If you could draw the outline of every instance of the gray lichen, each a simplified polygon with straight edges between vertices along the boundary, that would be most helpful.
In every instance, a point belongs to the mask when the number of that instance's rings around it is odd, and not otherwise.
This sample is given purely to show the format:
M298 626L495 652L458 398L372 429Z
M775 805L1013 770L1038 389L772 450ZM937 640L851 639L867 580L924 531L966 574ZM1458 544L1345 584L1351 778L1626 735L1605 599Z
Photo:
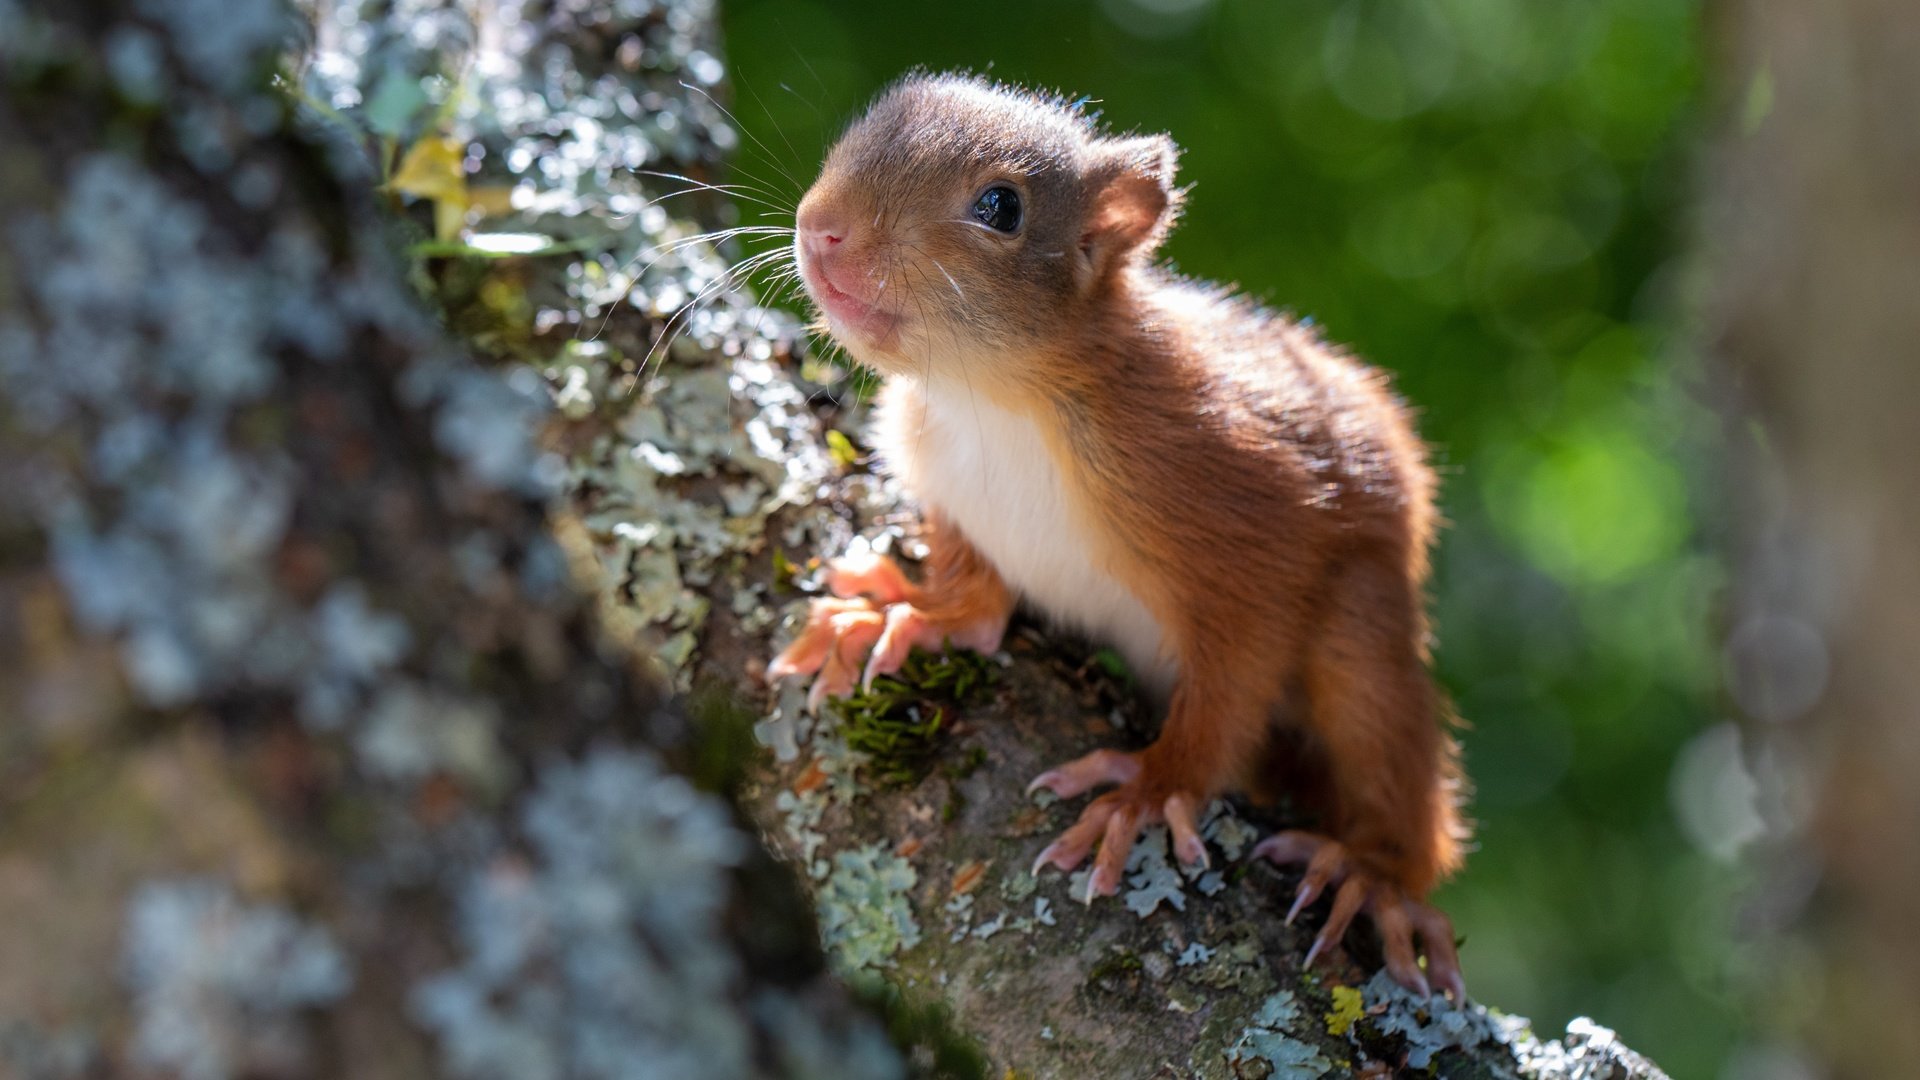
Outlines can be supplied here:
M507 764L498 742L499 717L493 704L402 678L387 680L373 696L352 740L361 760L374 775L415 780L442 772L467 780L477 791L492 792L504 782Z
M900 1053L877 1025L862 1024L843 1034L826 1030L793 996L769 993L755 997L750 1010L775 1035L778 1076L791 1080L897 1080L905 1074Z
M1212 958L1214 950L1202 943L1197 941L1189 944L1180 953L1176 961L1177 965L1181 967L1186 967L1204 964Z
M463 964L415 988L414 1014L437 1034L450 1072L465 1077L633 1076L621 1060L658 1062L657 1076L674 1076L694 1067L705 1047L723 1076L743 1072L747 1034L735 1012L723 1003L735 973L715 935L725 896L725 874L743 852L743 841L719 810L637 752L600 750L581 763L549 766L521 818L531 849L526 859L502 855L474 873L460 891L460 937L467 954Z
M823 938L839 969L847 972L891 966L895 953L917 946L921 932L908 897L918 878L910 862L874 844L837 853L833 858L833 870L815 894Z
M161 22L197 75L214 81L224 91L244 90L258 76L263 58L269 57L293 36L294 25L289 10L281 4L254 3L231 4L221 0L140 0L137 6L146 15Z
M123 976L134 1001L133 1058L145 1067L169 1072L188 1080L217 1080L260 1073L275 1062L299 1061L306 1047L298 1024L300 1011L338 1000L352 984L346 960L327 932L276 906L243 904L223 882L197 880L149 882L128 903L122 961Z
M579 762L548 765L520 817L527 850L496 855L459 887L461 964L415 987L413 1014L436 1034L449 1072L470 1079L754 1077L755 1032L734 1000L746 988L724 924L732 871L746 852L748 839L733 827L723 806L638 751L602 747ZM764 991L753 1010L776 1021L769 1029L784 1058L817 1064L830 1051L863 1061L861 1076L897 1075L899 1063L881 1052L877 1029L858 1025L839 1033L808 1021L804 1008Z
M441 448L466 465L477 479L492 487L524 490L531 494L546 494L548 473L538 463L530 435L546 411L546 400L537 378L523 368L504 377L454 364L416 365L406 385L419 404L438 403L434 431Z
M697 592L758 546L767 516L826 472L796 448L814 424L799 385L770 367L782 320L722 288L644 388L613 378L585 340L549 365L488 372L452 346L400 282L380 229L333 231L339 207L285 181L298 142L278 130L287 103L256 84L287 44L285 8L272 0L135 4L145 16L113 31L96 61L84 36L0 0L0 49L9 59L97 64L106 76L69 85L169 107L149 123L153 145L183 153L188 169L149 170L136 147L47 151L49 188L5 212L4 265L0 280L0 423L46 459L28 503L82 631L116 645L138 706L179 712L167 722L201 733L216 703L245 741L285 719L292 772L322 760L319 801L372 853L343 867L338 887L360 911L414 929L378 889L399 879L446 899L458 916L452 966L414 987L409 1002L451 1072L468 1076L899 1077L905 1067L880 1025L805 971L783 970L777 984L748 969L729 916L750 840L732 826L726 803L669 774L647 751L606 747L540 769L532 795L514 793L528 744L567 742L581 725L643 698L613 665L579 653L555 547L528 539L541 495L582 477L535 449L549 370L571 387L566 402L659 434L637 459L616 441L602 447L659 485L661 515L631 505L614 538L634 557L667 551L682 656L709 610ZM634 167L711 159L732 140L711 100L667 87L719 78L708 5L589 0L561 5L417 3L324 6L310 82L322 107L360 108L389 136L450 135L516 178L504 200L462 208L497 225L538 223L571 242L586 232L615 241L533 282L542 327L724 285L727 263L704 244L635 273L630 254L691 230L648 203ZM217 882L152 883L128 907L123 973L134 1009L129 1062L188 1078L284 1074L303 1060L301 1011L337 1002L349 989L346 957L323 931L274 906L245 904ZM389 446L302 446L302 424L362 388L423 453L393 466L418 488L340 493L326 455L376 457ZM570 732L546 739L541 716L506 716L478 687L521 691L538 684ZM8 1063L50 1072L71 1055L49 1032L7 1028ZM467 589L454 628L418 602L422 580ZM756 392L769 406L729 427L727 394ZM449 81L454 54L474 61L476 95ZM732 614L768 626L772 607L748 594ZM547 651L494 645L501 636L540 631ZM505 612L556 625L474 628ZM541 685L542 663L587 685ZM463 781L437 803L428 776ZM409 529L446 542L406 546ZM204 210L230 195L235 214Z
M357 584L342 584L305 610L281 589L276 559L297 497L294 465L283 449L236 440L235 419L264 400L276 383L275 355L286 346L338 345L354 327L374 323L422 334L425 324L360 290L324 288L310 238L294 224L271 239L275 272L265 273L228 245L197 205L180 198L127 158L99 153L78 163L64 208L17 231L14 251L40 268L24 281L38 318L0 315L0 386L24 423L49 434L84 417L97 435L89 447L96 498L49 484L37 504L51 535L53 562L86 629L118 638L130 684L147 703L162 708L238 687L291 691L316 727L333 728L360 711L382 722L359 740L376 770L417 776L442 769L488 775L487 748L438 721L485 714L477 704L384 691L371 709L375 686L408 656L411 642L398 616L377 611ZM535 413L529 396L493 376L456 370L443 357L418 364L406 376L420 407L435 408L443 439L486 482L510 487L527 483ZM433 715L398 716L396 705L431 705Z
M69 491L43 490L39 510L54 536L54 562L86 627L119 635L133 686L157 706L184 701L229 671L254 671L296 658L262 651L277 619L266 559L282 533L291 499L287 463L273 454L234 454L222 427L232 410L258 397L272 377L266 356L274 330L266 288L236 260L205 249L212 243L200 208L174 197L129 160L101 153L77 165L65 205L56 217L35 217L12 237L15 254L40 269L22 284L38 303L39 322L0 314L0 385L23 422L48 434L85 414L95 418L95 476L122 496L119 515L104 518ZM153 398L182 394L199 404L187 416L173 417L147 407Z
M1541 1043L1524 1030L1524 1020L1513 1026L1519 1032L1512 1040L1512 1048L1520 1064L1521 1074L1534 1080L1668 1080L1667 1074L1643 1056L1624 1046L1612 1030L1581 1017L1571 1021L1563 1039Z
M574 28L558 31L527 2L474 7L433 0L403 4L405 20L367 18L371 5L341 0L311 0L316 42L303 78L308 95L345 118L404 146L448 139L468 154L446 190L429 196L475 247L501 237L525 237L575 257L515 286L531 307L510 334L534 333L514 354L542 371L560 415L606 429L549 470L572 495L606 582L600 619L616 639L651 657L684 690L712 604L707 587L732 576L737 559L763 551L771 513L813 501L833 466L819 445L808 390L777 361L798 332L792 317L755 301L714 243L666 210L663 197L696 189L701 181L677 178L713 163L736 141L721 109L702 89L720 78L709 2L600 1L569 6ZM777 613L745 585L732 595L733 614L749 625L770 625ZM468 398L460 394L445 437L476 450L496 445L456 426ZM617 44L612 55L559 46L571 34L602 34Z
M1665 1074L1648 1060L1622 1045L1612 1031L1582 1017L1571 1022L1563 1039L1543 1042L1535 1036L1525 1018L1500 1014L1473 1003L1455 1003L1440 994L1425 998L1398 985L1382 970L1361 989L1367 1020L1378 1032L1404 1038L1409 1068L1427 1068L1442 1051L1467 1051L1499 1045L1511 1053L1519 1074L1534 1080L1666 1080Z
M1482 1007L1468 1003L1456 1003L1443 995L1423 996L1399 985L1383 968L1362 988L1363 1002L1375 1026L1384 1033L1402 1036L1406 1040L1409 1066L1424 1069L1438 1052L1450 1049L1470 1049L1484 1044L1509 1042L1510 1021L1498 1018Z
M1314 1046L1293 1036L1290 1032L1299 1022L1299 1009L1292 992L1283 990L1275 993L1264 1001L1247 1027L1227 1052L1228 1060L1237 1065L1257 1060L1264 1061L1272 1070L1269 1075L1277 1080L1316 1080L1333 1068L1333 1064Z
M1154 826L1144 832L1128 858L1126 882L1131 888L1122 896L1126 907L1139 917L1146 918L1164 903L1177 910L1185 910L1186 898L1180 873L1169 860L1167 831L1164 826Z
M767 519L778 509L812 502L832 467L817 444L815 424L802 389L769 359L744 357L711 368L680 360L665 364L626 405L614 433L603 437L571 463L575 489L586 493L583 518L609 579L605 617L616 632L636 645L651 645L680 677L691 671L692 645L710 610L701 588L726 575L732 559L765 549ZM745 329L729 317L730 333Z

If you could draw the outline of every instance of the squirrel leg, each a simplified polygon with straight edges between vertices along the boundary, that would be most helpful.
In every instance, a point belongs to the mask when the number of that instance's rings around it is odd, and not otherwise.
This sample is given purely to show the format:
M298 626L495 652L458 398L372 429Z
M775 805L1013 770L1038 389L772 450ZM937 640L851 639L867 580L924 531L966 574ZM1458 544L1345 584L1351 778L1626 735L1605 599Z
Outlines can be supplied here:
M1048 865L1071 871L1091 855L1095 856L1086 898L1116 894L1130 853L1142 828L1164 822L1170 830L1174 853L1184 864L1208 864L1207 848L1198 833L1197 815L1225 788L1262 737L1268 704L1226 673L1231 665L1208 663L1189 671L1177 686L1159 739L1138 754L1102 749L1037 776L1028 790L1044 788L1066 799L1105 783L1119 786L1090 802L1079 819L1036 857L1035 872Z
M1261 843L1254 853L1277 863L1306 865L1288 922L1329 888L1336 889L1331 914L1307 956L1307 964L1341 938L1357 913L1368 911L1381 935L1390 974L1404 986L1425 993L1434 985L1462 999L1465 993L1449 920L1423 901L1435 882L1458 866L1464 832L1457 810L1459 781L1454 744L1442 725L1440 700L1424 662L1419 598L1403 573L1386 560L1351 565L1336 583L1332 606L1304 661L1308 717L1327 752L1333 779L1332 838L1301 832L1283 832ZM1423 975L1414 949L1416 936L1424 947L1428 967Z

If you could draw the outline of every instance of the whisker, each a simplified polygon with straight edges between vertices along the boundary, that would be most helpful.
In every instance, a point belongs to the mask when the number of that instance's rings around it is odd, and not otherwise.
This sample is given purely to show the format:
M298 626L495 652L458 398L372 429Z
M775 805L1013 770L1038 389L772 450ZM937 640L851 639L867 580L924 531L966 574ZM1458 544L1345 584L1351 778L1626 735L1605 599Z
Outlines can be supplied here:
M962 303L965 302L964 292L952 276L939 261L938 259L925 252L915 244L913 249L928 258L947 280Z
M635 256L621 267L620 276L627 279L620 296L611 306L588 341L597 340L635 287L652 267L675 252L702 241L719 241L742 235L787 234L792 230L769 226L740 226L675 239L664 244L642 247ZM635 273L631 267L650 251L656 251L655 257ZM791 250L783 245L780 250Z
M762 192L789 206L797 205L800 194L798 186L790 180L782 184L780 177L770 177L762 172L750 169L740 156L737 155L728 159L727 168L731 174L742 176L757 184Z
M676 238L663 243L647 245L638 249L633 257L622 264L620 271L622 276L628 275L633 265L651 252L656 256L635 278L642 275L662 258L688 247L702 243L716 246L721 242L741 236L756 238L766 235L783 234L788 231L767 226L741 226Z
M816 117L824 123L826 117L820 111L818 105L811 100L803 96L784 81L777 84L782 89L792 94L810 108Z
M736 84L747 90L768 117L773 120L773 114L764 101L753 88L751 84L743 80L736 80ZM774 129L791 152L794 160L799 160L802 156L786 135L784 130L776 121Z
M751 190L770 197L779 194L763 184L716 184L683 174L661 170L636 168L632 170L635 174L679 181L702 188L719 191Z
M683 80L678 84L683 88L698 94L705 98L725 115L739 130L760 147L767 159L796 189L800 186L798 180L775 160L773 153L769 147L741 123L735 115L705 90Z
M661 328L661 332L640 363L639 370L643 375L663 348L667 347L683 333L690 321L690 315L722 292L736 287L739 279L744 278L760 265L778 256L780 252L769 252L747 259L732 267L705 287L691 299L675 311Z
M710 191L765 206L777 211L792 212L793 208L779 201L774 193L757 185L741 184L715 184L678 174L646 169L634 169L635 174L682 182L690 185L689 189L671 193L669 197L699 190Z
M742 236L754 238L773 235L791 235L792 230L781 227L756 225L752 226L739 226L680 237L661 243L643 246L620 268L623 274L629 270L634 262L650 253L663 257L690 246L704 242L715 246L724 241Z
M790 45L790 47L802 64L808 71L822 91L823 95L830 96L830 93L815 69L796 45ZM781 26L782 32L787 35L790 43L795 40L786 30L783 22L776 17L776 24Z
M671 199L697 193L706 187L719 192L722 188L711 185L703 185L699 187L688 188L649 196L644 205L651 206L661 204ZM728 198L753 200L749 197L735 192L723 192ZM758 216L769 217L786 216L774 211L757 211ZM631 219L636 213L631 211L623 214L609 215L621 220Z

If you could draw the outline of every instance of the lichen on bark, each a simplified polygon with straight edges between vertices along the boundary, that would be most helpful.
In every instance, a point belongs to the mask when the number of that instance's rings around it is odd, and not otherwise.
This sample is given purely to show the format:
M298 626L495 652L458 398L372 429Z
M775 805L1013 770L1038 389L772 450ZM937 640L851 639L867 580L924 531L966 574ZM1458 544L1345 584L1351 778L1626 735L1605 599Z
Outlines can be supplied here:
M1070 811L1019 794L1043 762L1142 735L1146 719L1082 645L1023 626L985 697L951 705L923 758L881 790L868 743L754 676L807 595L809 562L862 538L913 552L896 491L828 439L858 439L859 408L842 373L808 358L793 317L759 303L697 226L663 208L661 171L707 183L730 146L709 6L636 0L307 5L308 42L290 65L273 2L21 6L0 0L0 142L32 149L0 170L0 601L0 682L19 719L8 739L0 918L51 931L0 945L0 1054L30 1076L105 1074L140 1056L140 1019L187 986L214 1037L201 1057L153 1060L191 1075L971 1076L980 1065L933 1009L1018 1075L1245 1075L1432 1056L1456 1075L1648 1074L1593 1031L1541 1048L1514 1021L1414 1004L1366 982L1365 960L1341 956L1320 976L1297 970L1307 933L1279 920L1277 874L1238 866L1186 876L1149 843L1129 868L1129 904L1079 905L1067 879L1030 877L1025 863ZM736 794L826 910L821 921L848 975L883 968L892 1038L830 978L789 878L719 797L674 776L725 753L749 726L766 741ZM204 927L236 926L308 977L268 990L209 965ZM1255 825L1223 808L1208 829L1223 860L1244 851ZM1368 1015L1331 1032L1332 984L1368 988ZM714 708L662 708L640 668L704 694ZM190 926L179 947L154 947L153 926Z
M361 104L286 92L293 17L273 0L180 4L94 2L0 8L0 383L0 684L9 707L0 919L37 930L0 942L0 1051L6 1072L43 1077L157 1072L185 1076L629 1076L649 1061L666 1075L893 1077L909 1067L884 1025L824 975L810 920L723 799L671 774L700 760L702 741L600 629L547 525L558 461L539 441L549 394L531 368L478 364L405 282L434 278L427 251L396 259L398 190L374 191L397 139L447 145L446 117L383 103L387 135L361 127ZM710 108L692 95L646 106L646 85L711 68L686 46L712 33L703 7L595 3L368 6L340 22L360 45L479 15L497 99L471 101L478 117L504 117L509 83L522 90L516 123L543 129L571 102L576 133L611 94L658 131ZM402 48L352 75L426 79ZM564 273L526 278L562 293Z

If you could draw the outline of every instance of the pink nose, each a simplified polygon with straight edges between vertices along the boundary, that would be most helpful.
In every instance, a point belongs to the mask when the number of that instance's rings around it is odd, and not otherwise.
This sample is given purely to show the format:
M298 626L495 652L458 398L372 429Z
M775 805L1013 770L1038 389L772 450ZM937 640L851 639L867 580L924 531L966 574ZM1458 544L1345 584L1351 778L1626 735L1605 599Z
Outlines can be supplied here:
M847 232L844 222L819 211L813 206L804 209L796 223L802 246L808 255L816 259L822 259L846 240Z

